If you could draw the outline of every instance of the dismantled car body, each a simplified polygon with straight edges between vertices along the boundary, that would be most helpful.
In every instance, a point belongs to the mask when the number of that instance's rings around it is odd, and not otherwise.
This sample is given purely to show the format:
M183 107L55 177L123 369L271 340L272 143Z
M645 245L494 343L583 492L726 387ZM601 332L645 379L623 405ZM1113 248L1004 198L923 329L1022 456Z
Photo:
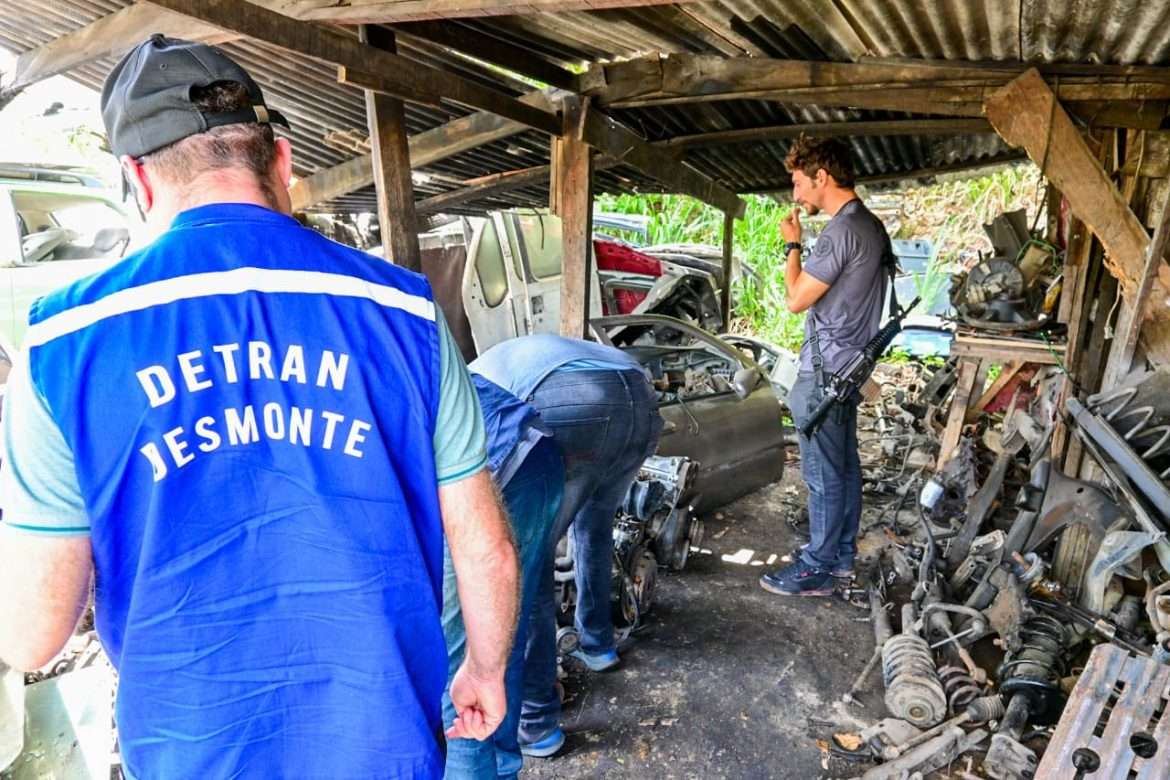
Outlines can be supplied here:
M647 460L627 494L615 522L614 595L621 623L632 630L653 604L658 566L682 570L692 549L702 544L704 528L700 515L781 478L783 472L785 440L781 421L782 407L775 390L752 358L723 339L682 321L661 315L621 315L593 319L590 326L597 340L626 351L647 368L659 397L659 410L665 422L656 455ZM563 646L572 649L573 559L567 537L558 551L556 570Z
M764 343L741 337L719 337L710 332L722 325L718 293L720 280L709 262L671 248L654 257L608 238L595 237L590 310L607 315L592 321L594 337L634 354L653 376L666 423L656 455L647 461L615 522L615 546L630 587L621 588L625 617L630 623L652 603L654 569L660 565L681 569L703 533L698 515L779 479L783 467L785 438L781 404L795 377L795 356ZM468 361L500 341L521 335L558 332L561 259L560 219L541 211L494 212L486 219L463 219L421 236L423 267L459 347ZM571 580L571 556L558 555L562 603L573 603L563 590Z
M139 222L127 213L114 192L105 188L101 181L83 170L60 166L35 166L0 163L0 276L0 280L10 299L0 310L0 334L19 345L27 325L27 310L35 299L62 285L106 268L127 252Z
M463 218L420 236L423 271L430 279L458 345L468 359L505 339L528 334L559 332L562 243L560 218L541 210L491 212L486 218ZM613 238L594 236L589 289L590 311L606 315L653 313L668 314L712 331L720 329L723 317L719 306L720 277L708 268L685 265L645 254Z

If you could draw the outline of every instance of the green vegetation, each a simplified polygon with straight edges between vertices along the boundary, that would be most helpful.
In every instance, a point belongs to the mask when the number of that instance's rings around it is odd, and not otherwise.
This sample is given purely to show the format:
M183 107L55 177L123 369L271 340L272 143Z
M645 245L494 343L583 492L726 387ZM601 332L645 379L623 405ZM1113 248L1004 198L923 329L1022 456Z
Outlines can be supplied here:
M927 186L865 195L867 202L882 213L895 238L922 238L931 240L934 251L925 273L913 275L923 302L920 312L948 294L951 274L963 268L966 261L992 249L981 227L1002 212L1026 207L1030 223L1043 196L1038 170L1032 165L1007 166L984 176L955 179ZM734 247L737 258L758 273L759 285L748 274L741 277L735 289L736 307L732 331L750 334L795 351L803 338L803 315L790 315L785 305L784 262L778 224L789 212L792 206L764 196L743 196L748 205L745 218L736 222ZM601 195L595 205L601 211L649 216L648 244L675 243L722 244L723 214L716 209L686 196L652 195ZM891 219L886 212L897 211Z

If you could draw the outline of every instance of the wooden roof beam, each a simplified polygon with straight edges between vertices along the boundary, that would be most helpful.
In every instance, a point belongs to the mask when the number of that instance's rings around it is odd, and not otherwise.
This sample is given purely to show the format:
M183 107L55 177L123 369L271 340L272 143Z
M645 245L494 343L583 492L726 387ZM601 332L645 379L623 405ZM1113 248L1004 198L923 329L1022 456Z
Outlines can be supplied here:
M529 50L455 22L422 21L394 26L397 32L448 48L478 60L496 65L548 85L576 92L578 78L576 74L535 54Z
M698 134L678 136L655 142L655 146L671 149L686 149L795 138L801 135L819 137L903 136L908 135L951 135L995 132L985 119L965 118L949 119L924 119L869 121L852 121L779 125L752 128L725 130Z
M412 169L418 169L482 145L510 137L529 130L527 125L487 112L479 112L411 136L408 141ZM300 180L290 188L294 211L299 211L316 204L331 200L374 183L371 154L366 153ZM521 98L522 102L536 107L549 108L551 104L544 92L534 92Z
M341 3L336 0L254 0L259 4L296 18L342 23L384 23L442 19L595 10L658 5L672 5L689 0L526 0L522 4L505 0L351 0Z
M714 56L682 54L595 66L581 78L582 90L603 105L618 108L743 99L775 100L788 103L861 108L959 116L981 117L983 100L1022 71L1024 65L990 68L961 64L924 63L915 61L842 63L744 57L728 59ZM1066 72L1050 76L1062 101L1123 101L1142 102L1170 100L1170 68L1148 68L1121 70L1106 68L1100 71Z
M934 166L890 173L858 176L856 182L861 185L876 186L928 178L952 173L988 172L993 169L1021 162L1026 159L1025 155L1014 152L1005 155L946 166ZM756 194L791 200L791 184L778 187L766 187L743 190L740 194Z
M351 75L362 80L361 86L407 101L435 105L449 101L481 110L485 110L552 134L560 134L560 121L556 115L524 103L511 96L447 71L437 69L394 53L374 49L343 33L326 27L290 18L242 0L149 0L152 4L166 8L235 34L336 64Z
M39 81L64 73L93 61L121 54L143 40L146 34L157 32L173 37L217 43L235 39L239 35L227 34L220 28L162 8L144 4L128 6L20 55L14 67L0 85L0 95L11 95Z
M712 205L738 218L743 216L747 205L735 193L684 163L674 151L651 145L639 135L605 114L586 106L582 123L579 129L585 141L602 154L639 169L664 185L665 191L689 195Z
M465 187L429 197L416 203L416 212L420 214L432 214L477 200L494 196L520 188L547 182L550 175L551 166L547 164L529 168L489 175L465 182Z

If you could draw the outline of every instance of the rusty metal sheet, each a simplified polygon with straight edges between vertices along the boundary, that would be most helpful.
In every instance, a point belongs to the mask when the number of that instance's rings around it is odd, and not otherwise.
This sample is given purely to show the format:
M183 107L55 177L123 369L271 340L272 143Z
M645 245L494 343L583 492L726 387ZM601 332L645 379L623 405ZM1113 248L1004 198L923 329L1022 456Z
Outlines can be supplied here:
M1165 712L1170 691L1170 667L1145 658L1136 657L1117 645L1103 644L1095 648L1075 687L1037 772L1037 777L1071 777L1077 775L1072 756L1079 749L1086 748L1095 752L1100 760L1100 767L1090 777L1148 780L1170 777L1170 713Z
M103 663L68 673L28 686L25 690L26 718L24 726L24 751L1 777L5 780L107 780L110 776L110 758L112 750L113 669Z

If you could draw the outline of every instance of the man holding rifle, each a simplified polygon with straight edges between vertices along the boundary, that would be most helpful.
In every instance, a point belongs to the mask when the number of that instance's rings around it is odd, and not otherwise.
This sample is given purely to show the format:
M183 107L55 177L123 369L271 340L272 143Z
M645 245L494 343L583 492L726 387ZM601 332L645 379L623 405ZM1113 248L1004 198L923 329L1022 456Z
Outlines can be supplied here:
M812 419L823 399L847 386L838 381L880 330L885 289L894 262L889 238L880 220L867 209L854 190L855 176L848 146L840 140L802 137L791 146L785 162L792 176L795 207L780 225L786 259L786 304L791 313L808 312L798 380L790 392L789 406L800 435L801 471L807 486L811 541L792 554L790 564L760 577L763 589L781 595L825 596L833 592L833 578L852 578L861 510L862 482L856 432L857 394L848 390L829 410L817 427ZM802 206L811 216L823 211L831 216L806 262L802 264L800 212Z

